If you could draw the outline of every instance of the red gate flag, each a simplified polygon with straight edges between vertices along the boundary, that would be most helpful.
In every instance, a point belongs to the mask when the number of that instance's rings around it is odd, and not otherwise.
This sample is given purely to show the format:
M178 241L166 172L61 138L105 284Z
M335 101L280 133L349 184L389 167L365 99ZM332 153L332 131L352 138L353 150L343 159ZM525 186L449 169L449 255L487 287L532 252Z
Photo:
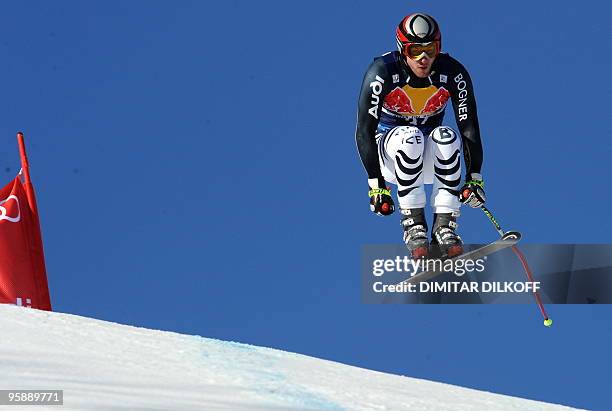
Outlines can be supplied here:
M0 190L0 303L7 303L51 311L51 305L46 272L42 240L34 190L30 180L28 163L22 133L17 133L22 165L21 173L11 182Z

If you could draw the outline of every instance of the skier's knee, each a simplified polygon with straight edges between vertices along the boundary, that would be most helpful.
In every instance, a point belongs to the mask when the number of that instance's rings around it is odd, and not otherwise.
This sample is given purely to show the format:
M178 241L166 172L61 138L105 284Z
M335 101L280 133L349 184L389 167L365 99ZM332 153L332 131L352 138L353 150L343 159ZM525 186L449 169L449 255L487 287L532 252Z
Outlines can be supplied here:
M401 139L401 145L424 145L424 136L422 132L419 128L411 126L399 126L394 129L394 133L397 138Z
M401 149L404 153L415 153L420 154L423 150L425 138L421 130L416 127L408 126L397 126L389 132L387 141L386 142L386 149L392 154Z
M460 167L459 157L461 149L461 140L456 132L450 127L441 126L435 128L430 134L431 142L434 146L433 150L436 161L441 163L436 165L448 166L452 165L458 167Z
M430 136L434 143L440 145L444 145L459 144L457 133L451 128L446 126L439 126L432 130Z

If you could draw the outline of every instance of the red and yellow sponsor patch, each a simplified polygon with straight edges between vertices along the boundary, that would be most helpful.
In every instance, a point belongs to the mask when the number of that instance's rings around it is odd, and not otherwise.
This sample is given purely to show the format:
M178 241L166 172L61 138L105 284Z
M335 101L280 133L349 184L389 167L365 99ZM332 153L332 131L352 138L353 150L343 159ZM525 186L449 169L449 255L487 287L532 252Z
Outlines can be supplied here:
M407 116L434 114L442 110L445 106L451 94L443 87L438 88L432 85L425 88L415 88L408 85L401 87L397 87L390 93L386 96L383 105L384 108L396 113Z

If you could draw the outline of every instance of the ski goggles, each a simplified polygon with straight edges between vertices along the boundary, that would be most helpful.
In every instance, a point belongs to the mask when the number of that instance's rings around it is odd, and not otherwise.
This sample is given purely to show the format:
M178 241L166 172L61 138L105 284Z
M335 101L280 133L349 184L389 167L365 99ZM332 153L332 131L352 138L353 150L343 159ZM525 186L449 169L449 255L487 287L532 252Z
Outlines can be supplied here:
M437 41L426 43L408 43L403 46L402 50L402 54L407 57L413 60L418 60L424 57L424 54L431 58L435 58L439 52L439 42Z

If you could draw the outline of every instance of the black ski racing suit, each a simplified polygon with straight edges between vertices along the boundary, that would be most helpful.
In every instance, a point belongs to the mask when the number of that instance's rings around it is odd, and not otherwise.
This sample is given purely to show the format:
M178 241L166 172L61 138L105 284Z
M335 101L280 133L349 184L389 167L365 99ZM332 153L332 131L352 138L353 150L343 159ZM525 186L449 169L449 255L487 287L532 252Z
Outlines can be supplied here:
M426 137L435 128L441 126L447 101L451 99L458 128L462 139L467 179L473 173L480 174L483 158L483 154L473 87L469 74L462 64L446 53L439 54L433 62L430 75L426 78L418 78L403 60L399 52L395 51L374 59L365 74L359 97L356 133L356 141L359 153L369 179L383 179L380 167L375 136L397 126L417 126Z

